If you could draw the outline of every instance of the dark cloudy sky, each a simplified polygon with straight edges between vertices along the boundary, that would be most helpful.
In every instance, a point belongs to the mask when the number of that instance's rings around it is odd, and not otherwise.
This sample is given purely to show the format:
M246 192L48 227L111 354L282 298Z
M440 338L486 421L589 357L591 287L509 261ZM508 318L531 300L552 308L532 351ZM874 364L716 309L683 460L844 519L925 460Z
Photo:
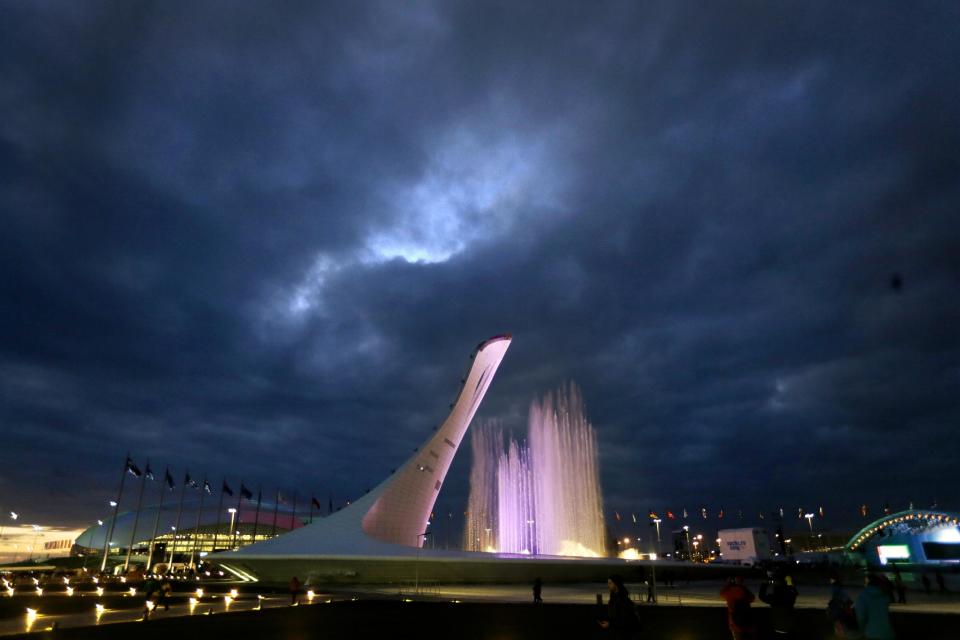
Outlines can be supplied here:
M601 443L602 483L608 509L765 509L825 506L835 525L853 525L858 504L960 508L957 475L960 380L960 13L955 2L626 2L622 3L412 2L114 2L8 1L0 6L0 503L34 522L85 524L103 515L127 449L137 460L258 485L352 498L404 461L444 416L474 345L491 335L510 331L515 339L479 415L522 430L530 400L568 380L580 383ZM463 451L440 498L440 509L463 510L470 459Z

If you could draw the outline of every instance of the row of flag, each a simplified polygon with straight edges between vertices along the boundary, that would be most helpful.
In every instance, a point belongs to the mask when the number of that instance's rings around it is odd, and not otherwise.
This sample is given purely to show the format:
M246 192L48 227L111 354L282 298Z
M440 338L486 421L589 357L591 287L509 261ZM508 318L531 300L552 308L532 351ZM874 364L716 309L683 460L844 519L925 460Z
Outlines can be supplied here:
M650 509L647 516L650 523L663 519L660 514L662 513L665 519L670 520L680 519L687 520L691 517L687 509L683 508L677 513L670 509L660 512ZM801 507L797 508L796 515L797 519L826 518L826 512L823 506L819 506L815 511L811 512ZM758 511L757 516L761 521L769 518L775 520L781 520L787 518L787 512L782 506L768 514L763 511ZM699 508L699 513L695 512L694 518L698 516L705 520L710 519L711 513L706 506ZM856 509L861 517L869 517L870 509L867 504L863 503ZM717 519L723 519L728 515L725 509L721 506L714 514ZM887 502L882 509L883 514L888 515L894 511ZM624 518L618 510L614 510L613 517L619 523ZM736 516L739 521L744 519L744 509L737 509ZM633 523L638 523L637 513L631 513L630 517ZM930 505L930 509L937 509L939 504L935 501ZM914 503L910 501L908 509L915 509Z
M131 458L127 455L126 464L126 471L135 478L144 477L148 480L157 481L148 461L142 471ZM182 486L187 488L200 489L201 485L186 471ZM253 492L241 481L239 487L239 493L241 498L249 501L253 501ZM163 482L167 485L169 490L174 490L177 485L168 468L164 472ZM235 497L235 492L224 478L221 488L221 494L226 496ZM202 489L207 495L213 495L213 489L209 481L204 477L202 481ZM320 503L314 494L311 498L311 508L323 509ZM328 505L328 512L333 512L333 504L331 495ZM258 488L257 502L262 501L262 491ZM278 491L279 502L286 503Z

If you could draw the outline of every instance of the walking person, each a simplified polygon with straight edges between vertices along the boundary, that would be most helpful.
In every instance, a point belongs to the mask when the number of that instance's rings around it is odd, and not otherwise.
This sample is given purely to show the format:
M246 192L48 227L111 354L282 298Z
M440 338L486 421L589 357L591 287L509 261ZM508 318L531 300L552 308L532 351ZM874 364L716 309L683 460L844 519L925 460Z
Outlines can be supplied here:
M759 593L759 599L771 606L771 623L776 638L785 639L793 637L794 625L794 607L797 597L797 592L791 577L771 572L769 576L769 580L761 585Z
M894 586L897 597L897 604L906 604L906 588L899 570L895 570Z
M534 604L541 604L543 601L541 596L542 592L542 580L538 577L534 579L533 588L533 600Z
M172 585L169 578L164 578L159 589L159 603L162 603L165 612L169 611L170 600L172 595Z
M609 598L607 608L607 619L598 621L600 627L610 632L611 637L617 640L629 640L637 637L640 627L640 621L633 603L629 596L629 592L620 575L614 574L609 577L607 582L609 593Z
M298 595L301 589L301 584L297 576L291 578L289 585L289 589L291 597L291 605L297 604Z
M728 624L733 640L754 640L756 636L756 625L751 605L755 598L754 594L745 586L742 574L738 574L727 583L720 591L720 596L726 601L728 613Z
M827 613L833 625L835 636L839 638L859 638L860 634L854 610L854 603L841 584L839 573L835 572L830 575L831 591L831 597L827 606Z
M866 587L857 598L855 606L857 621L865 639L870 640L892 640L896 637L889 618L889 608L891 601L891 597L883 587L882 581L878 575L871 573L866 578Z

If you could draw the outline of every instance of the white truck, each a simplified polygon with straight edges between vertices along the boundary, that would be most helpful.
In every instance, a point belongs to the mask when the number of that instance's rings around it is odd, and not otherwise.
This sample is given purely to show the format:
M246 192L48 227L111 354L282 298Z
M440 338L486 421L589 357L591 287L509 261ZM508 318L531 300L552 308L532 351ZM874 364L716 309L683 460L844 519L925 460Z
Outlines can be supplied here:
M764 529L756 528L721 529L718 533L719 543L722 559L724 563L752 566L761 561L770 559L770 547L768 535Z

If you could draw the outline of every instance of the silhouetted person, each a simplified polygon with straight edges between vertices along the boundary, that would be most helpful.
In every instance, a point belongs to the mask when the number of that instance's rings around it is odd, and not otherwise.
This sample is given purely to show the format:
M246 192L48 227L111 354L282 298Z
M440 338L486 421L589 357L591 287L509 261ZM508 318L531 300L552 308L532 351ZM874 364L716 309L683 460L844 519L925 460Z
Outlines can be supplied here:
M541 595L542 593L542 580L538 577L534 579L533 588L533 600L534 604L539 604L543 602Z
M939 570L935 572L935 577L938 587L939 593L944 594L948 592L948 590L946 587L944 578L941 572Z
M639 630L640 625L638 617L632 601L630 600L629 593L620 574L610 575L607 582L609 591L609 598L607 608L607 619L598 621L599 626L605 630L609 630L612 637L621 640L627 640L635 637Z
M645 582L647 589L647 594L646 603L656 603L654 591L654 583L652 579Z
M728 612L728 624L733 640L753 640L756 636L756 626L750 605L755 599L754 595L744 584L743 576L739 574L735 577L730 579L720 592L721 597L726 601Z
M771 575L769 581L762 584L759 591L759 599L771 606L771 622L774 631L778 638L792 638L794 624L793 615L794 606L797 598L797 591L792 582L791 576Z
M834 626L835 637L855 637L858 628L853 601L843 588L838 572L831 572L830 580L831 586L831 597L827 606L827 613Z
M856 601L855 608L858 625L863 633L863 637L868 640L893 640L895 636L889 617L889 607L891 598L884 588L879 576L875 574L869 574L866 578L866 588L861 592Z
M291 605L296 604L299 592L301 588L301 584L297 576L291 578L289 585L289 589L291 596Z
M925 572L921 578L922 583L926 594L930 594L931 590L931 584L929 578Z
M896 570L895 573L894 583L897 596L897 603L906 604L906 588L899 570Z
M169 611L169 605L172 593L172 586L169 579L164 579L161 584L158 593L159 597L159 601L163 606L165 611Z

